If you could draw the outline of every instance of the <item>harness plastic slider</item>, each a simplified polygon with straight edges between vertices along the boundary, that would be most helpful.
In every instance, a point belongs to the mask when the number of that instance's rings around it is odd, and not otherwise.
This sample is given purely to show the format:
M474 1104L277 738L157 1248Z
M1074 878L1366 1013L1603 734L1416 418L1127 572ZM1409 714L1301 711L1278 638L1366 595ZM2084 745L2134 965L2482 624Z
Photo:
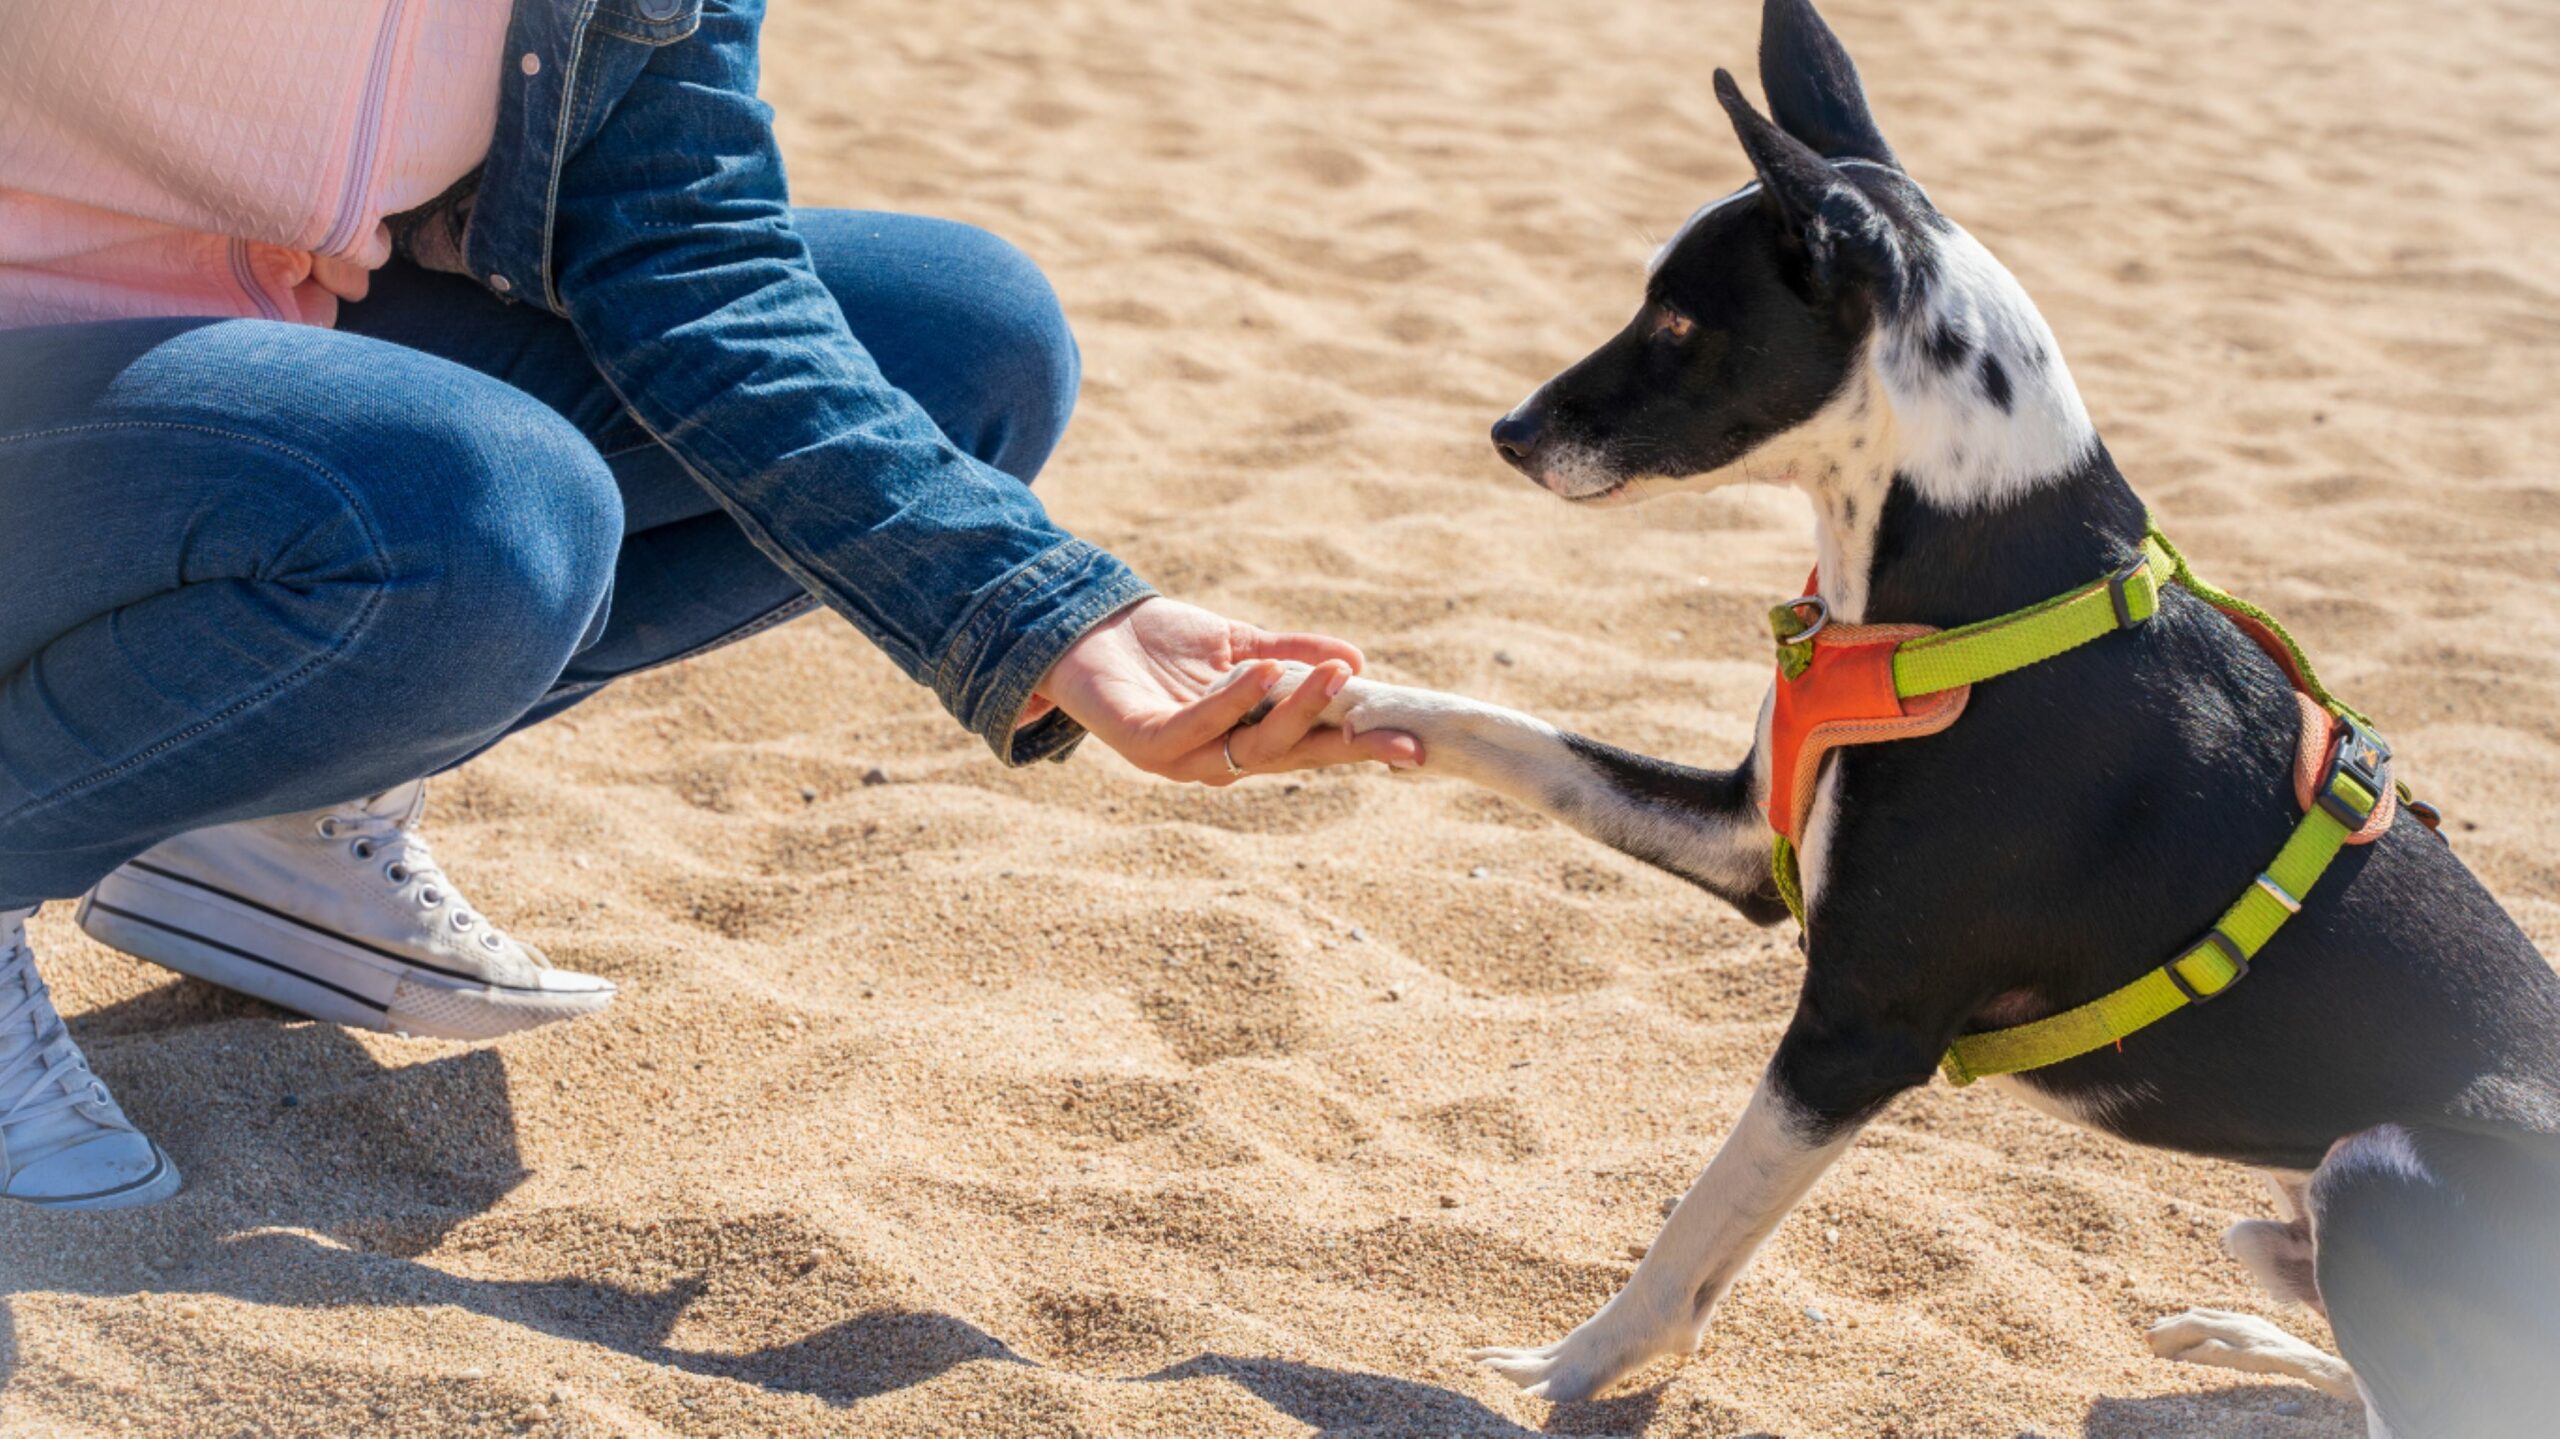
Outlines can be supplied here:
M2204 946L2200 945L2163 967L2163 971L2192 1004L2200 1005L2208 1003L2226 993L2250 972L2250 960L2237 942L2218 926L2207 933L2207 942L2220 948L2236 968L2230 978L2212 990L2199 990L2184 974L2179 966L2186 960L2204 952Z
M2298 914L2301 909L2301 900L2287 890L2268 873L2262 872L2256 877L2255 884L2277 902L2289 914Z
M2122 568L2109 576L2107 586L2118 629L2132 629L2138 622L2132 613L2126 586L2148 563L2149 557L2146 551L2140 552Z

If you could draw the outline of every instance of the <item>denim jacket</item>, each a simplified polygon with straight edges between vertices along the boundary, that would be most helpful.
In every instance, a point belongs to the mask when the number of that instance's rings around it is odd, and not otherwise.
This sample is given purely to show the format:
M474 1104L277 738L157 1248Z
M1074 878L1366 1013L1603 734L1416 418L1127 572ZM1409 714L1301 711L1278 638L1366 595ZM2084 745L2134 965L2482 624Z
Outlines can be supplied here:
M770 108L756 98L762 0L516 0L495 141L481 173L439 202L393 222L403 250L424 265L467 272L495 293L566 317L633 417L689 468L769 557L865 633L1010 764L1065 755L1083 731L1059 712L1015 730L1034 688L1068 646L1102 619L1153 591L1114 557L1058 528L1023 484L955 448L914 401L886 381L819 280L792 222Z

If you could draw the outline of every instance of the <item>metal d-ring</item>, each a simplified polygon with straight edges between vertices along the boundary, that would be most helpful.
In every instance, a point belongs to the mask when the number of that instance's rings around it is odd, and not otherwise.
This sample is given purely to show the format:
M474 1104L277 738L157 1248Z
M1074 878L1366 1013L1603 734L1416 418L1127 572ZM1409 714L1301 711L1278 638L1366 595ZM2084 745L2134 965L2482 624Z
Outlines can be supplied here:
M1789 610L1800 610L1810 606L1814 612L1814 618L1808 626L1787 638L1784 643L1791 645L1808 642L1827 627L1831 620L1827 601L1821 594L1807 594L1787 604Z

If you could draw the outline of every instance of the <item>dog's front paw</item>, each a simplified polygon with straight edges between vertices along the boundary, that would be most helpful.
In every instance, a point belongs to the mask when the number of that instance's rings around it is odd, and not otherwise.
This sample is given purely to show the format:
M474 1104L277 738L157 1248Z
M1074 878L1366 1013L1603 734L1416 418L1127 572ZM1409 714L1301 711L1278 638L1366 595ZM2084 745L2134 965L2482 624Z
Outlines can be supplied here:
M1470 1351L1469 1357L1522 1388L1527 1394L1560 1404L1588 1399L1656 1359L1685 1350L1676 1345L1632 1341L1617 1332L1603 1312L1555 1343L1535 1348L1486 1347Z
M1422 743L1428 768L1435 749L1463 742L1471 729L1484 725L1487 707L1478 702L1446 693L1354 678L1330 703L1318 723L1338 726L1353 734L1393 731L1411 735Z

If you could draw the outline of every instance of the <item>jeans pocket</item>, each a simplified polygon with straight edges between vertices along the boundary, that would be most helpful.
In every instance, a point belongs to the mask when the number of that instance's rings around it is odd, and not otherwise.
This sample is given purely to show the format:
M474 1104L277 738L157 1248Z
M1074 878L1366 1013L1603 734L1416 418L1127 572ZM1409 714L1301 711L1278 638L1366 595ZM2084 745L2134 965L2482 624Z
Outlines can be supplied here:
M628 40L651 46L669 44L692 35L699 24L702 0L600 0L591 27Z

